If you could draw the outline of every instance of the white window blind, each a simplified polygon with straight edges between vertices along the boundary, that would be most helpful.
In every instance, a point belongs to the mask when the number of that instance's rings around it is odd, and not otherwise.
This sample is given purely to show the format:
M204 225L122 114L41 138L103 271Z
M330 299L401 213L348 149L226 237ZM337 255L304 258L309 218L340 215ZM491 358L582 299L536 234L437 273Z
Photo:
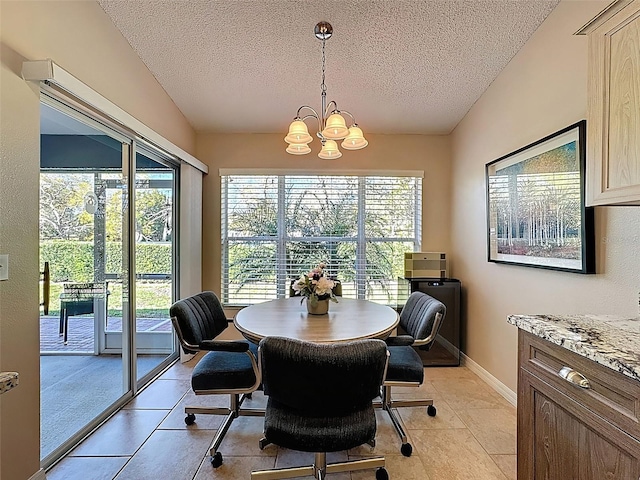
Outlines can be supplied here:
M344 297L367 299L395 306L399 279L404 273L404 252L419 251L421 240L422 178L417 176L287 175L222 175L222 300L227 305L245 305L288 296L290 282L323 261L327 262L327 274L342 281Z

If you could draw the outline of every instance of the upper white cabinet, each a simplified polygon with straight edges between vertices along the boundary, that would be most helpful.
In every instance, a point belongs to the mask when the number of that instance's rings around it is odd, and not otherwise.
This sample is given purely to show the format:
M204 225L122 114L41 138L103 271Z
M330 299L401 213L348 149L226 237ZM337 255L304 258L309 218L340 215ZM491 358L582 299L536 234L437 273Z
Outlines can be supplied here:
M620 0L611 5L576 33L588 35L589 61L588 68L587 141L586 202L588 206L607 205L640 205L640 0Z

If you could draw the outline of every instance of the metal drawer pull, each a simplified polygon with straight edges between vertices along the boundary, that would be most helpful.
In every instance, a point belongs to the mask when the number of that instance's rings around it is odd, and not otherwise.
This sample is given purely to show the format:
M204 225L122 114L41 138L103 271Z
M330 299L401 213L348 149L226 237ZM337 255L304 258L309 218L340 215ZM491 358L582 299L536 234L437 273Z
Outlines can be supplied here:
M569 367L564 366L558 373L561 377L570 382L582 388L586 389L590 389L591 387L589 380L585 376Z

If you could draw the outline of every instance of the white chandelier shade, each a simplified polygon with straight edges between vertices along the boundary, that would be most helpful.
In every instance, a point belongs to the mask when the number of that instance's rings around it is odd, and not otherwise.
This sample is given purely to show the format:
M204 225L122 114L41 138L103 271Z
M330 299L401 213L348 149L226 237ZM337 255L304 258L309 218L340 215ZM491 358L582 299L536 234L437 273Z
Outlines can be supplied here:
M311 152L311 148L306 144L302 143L303 144L297 144L293 143L287 146L286 152L295 155L303 155L307 154Z
M341 140L345 138L348 134L350 130L346 127L346 123L344 117L338 113L332 113L326 121L326 126L322 131L322 135L327 139L337 140Z
M364 148L368 145L368 141L364 137L362 130L358 126L353 126L347 130L350 132L340 145L347 150L356 150Z
M313 137L309 134L307 126L302 120L294 120L289 127L289 134L285 137L285 141L290 144L306 144L312 141Z
M337 144L334 140L326 139L319 154L318 153L319 158L329 160L340 158L342 154L338 148Z
M331 25L327 22L319 22L314 29L315 36L322 41L322 72L321 95L321 107L320 114L310 106L304 105L299 108L293 121L290 125L288 134L284 139L288 144L286 152L295 155L303 155L311 152L311 148L307 145L313 140L313 136L309 133L305 120L315 118L318 123L318 129L316 134L321 140L322 148L318 156L323 159L339 159L342 155L335 140L343 140L341 146L347 150L358 150L366 147L368 143L351 113L339 110L335 101L330 101L327 105L326 96L325 73L325 41L331 37L333 30ZM351 125L347 126L345 115L351 118ZM303 109L306 114L301 116Z

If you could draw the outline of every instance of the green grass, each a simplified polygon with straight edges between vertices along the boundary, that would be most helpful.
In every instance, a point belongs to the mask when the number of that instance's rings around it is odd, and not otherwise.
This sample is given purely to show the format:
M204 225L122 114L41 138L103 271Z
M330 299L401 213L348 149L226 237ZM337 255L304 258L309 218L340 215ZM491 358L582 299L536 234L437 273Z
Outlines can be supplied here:
M171 282L167 281L158 281L140 280L136 282L136 309L138 317L156 318L168 316L168 311L172 303L171 292ZM108 288L110 292L108 303L108 316L122 316L122 283L110 282ZM50 306L49 315L59 315L59 297L63 290L63 283L51 283L50 288Z

